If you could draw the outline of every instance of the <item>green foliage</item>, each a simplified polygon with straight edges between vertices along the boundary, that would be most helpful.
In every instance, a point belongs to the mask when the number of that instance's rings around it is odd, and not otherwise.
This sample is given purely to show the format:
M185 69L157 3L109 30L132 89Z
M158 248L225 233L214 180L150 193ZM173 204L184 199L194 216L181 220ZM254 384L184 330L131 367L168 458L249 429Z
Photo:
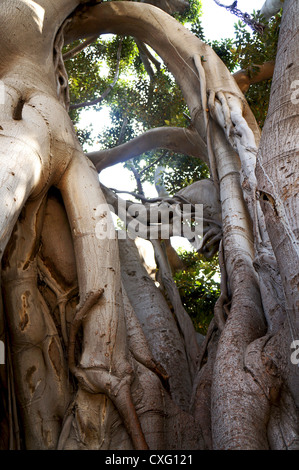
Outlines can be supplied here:
M197 19L190 25L190 30L192 33L193 34L203 41L205 41L204 31L202 25L202 24L199 18L195 18Z
M252 74L256 73L254 66L263 64L268 61L275 60L276 55L279 31L281 19L281 12L271 19L262 35L256 33L250 34L241 21L238 21L235 25L234 57L239 69L245 69L252 68ZM270 91L272 80L267 80L257 84L251 85L245 96L261 128L262 128L266 117L269 103ZM263 23L263 19L259 14L254 12L253 17L258 21Z
M196 36L207 44L211 46L212 48L224 63L231 72L236 68L237 62L235 55L234 44L234 39L226 38L219 40L210 41L207 39L205 37L201 22L198 18L197 20L193 22L189 30Z
M177 20L183 24L196 22L198 19L202 14L202 4L201 0L189 0L189 8L185 10L185 12L181 14L177 13L173 15Z
M153 72L153 77L149 78L134 39L130 37L123 37L120 66L120 78L105 100L105 105L110 107L111 126L98 136L97 140L103 148L110 148L127 141L151 128L163 126L176 126L187 127L190 122L187 116L188 111L180 89L174 79L165 66L151 49L150 53L161 63L159 67L150 61ZM92 100L100 96L113 80L117 62L116 58L119 41L118 37L109 35L108 38L98 39L96 43L82 51L74 60L67 61L67 71L70 77L71 95L71 103L75 103ZM175 184L171 186L170 179L166 180L166 184L171 187L171 193L176 192L179 188L207 175L207 167L198 160L165 151L147 153L134 160L135 167L140 170L140 161L145 160L149 165L159 158L164 159L160 162L169 169L174 169L175 175ZM196 24L201 13L201 2L197 0L191 0L189 9L182 14L173 15L183 23ZM153 182L154 166L142 175L143 182L146 178ZM80 110L71 111L71 116L75 124L79 121ZM183 170L187 173L182 177L178 174ZM94 108L99 110L101 105L97 104Z
M182 155L177 154L170 157L170 161L172 162L172 170L165 174L164 183L166 188L170 195L174 195L181 189L188 186L196 181L209 177L209 170L207 165L199 159L194 158Z
M278 37L281 18L281 14L279 12L275 17L271 18L263 34L254 33L250 34L243 23L239 20L235 25L235 56L238 63L242 68L247 68L254 64L261 64L267 61L275 59L277 48ZM262 23L264 18L254 11L253 16L254 19Z
M191 32L211 46L216 53L232 73L240 69L251 69L253 74L258 70L255 66L275 59L281 18L281 12L274 17L271 18L263 34L259 34L256 32L250 32L244 23L239 20L235 23L235 38L225 38L218 41L210 41L205 38L200 20L195 21L191 27ZM251 86L245 96L251 108L260 127L262 128L267 114L272 80L269 79ZM253 17L257 22L264 23L263 19L257 12L253 12Z
M106 85L106 81L103 75L103 69L101 60L104 56L106 51L104 44L99 39L94 44L81 51L74 59L65 61L66 69L69 77L70 93L70 98L71 104L79 103L93 99L100 95ZM78 111L71 111L70 115L74 123L78 123L80 112ZM84 41L77 41L71 45L65 48L63 52L67 52Z
M194 252L180 251L180 256L186 265L186 269L178 272L174 275L174 279L179 290L183 305L190 316L197 331L202 334L206 334L208 326L213 316L214 305L220 294L219 273L219 269L217 257L215 257L210 261L205 261Z
M236 59L234 45L235 47L234 41L233 39L225 38L227 39L215 40L211 42L207 42L213 49L220 58L224 63L229 70L230 72L234 72L238 64Z
M142 55L134 39L130 37L118 37L110 35L98 39L95 43L79 53L75 59L66 62L70 83L70 91L71 103L90 101L100 96L113 81L116 69L119 65L119 79L103 103L110 108L111 125L96 138L100 147L110 148L127 141L149 129L162 126L173 126L188 127L190 123L187 108L180 89L162 61L152 50L148 49L147 62ZM218 41L209 41L205 38L200 20L201 4L200 0L190 0L190 9L181 14L173 15L195 35L210 45L232 73L240 69L251 69L255 73L254 66L275 59L280 21L280 14L271 19L263 35L249 32L243 23L238 21L235 26L235 37L222 39ZM210 261L205 261L193 252L181 252L180 254L187 266L185 270L175 274L174 278L179 289L184 306L191 317L197 331L204 334L213 315L213 309L220 292L218 278L219 272L217 257ZM126 164L127 168L133 163L140 176L141 183L148 181L153 182L155 169L157 164L165 167L164 184L170 195L200 179L209 177L208 167L198 159L164 150L158 150L146 153ZM270 91L271 79L251 86L246 94L246 98L261 128L267 113ZM90 129L77 131L81 142L91 142ZM75 125L79 122L80 109L70 113ZM121 59L118 65L117 56L120 41L122 42ZM98 104L93 108L100 109L102 104ZM261 20L255 12L254 19ZM150 77L146 70L151 69Z

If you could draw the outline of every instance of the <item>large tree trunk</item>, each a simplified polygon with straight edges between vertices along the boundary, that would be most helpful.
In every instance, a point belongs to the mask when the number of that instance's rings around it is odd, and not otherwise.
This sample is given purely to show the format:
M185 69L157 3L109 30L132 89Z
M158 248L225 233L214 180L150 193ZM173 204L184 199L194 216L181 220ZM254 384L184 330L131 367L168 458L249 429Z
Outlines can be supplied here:
M270 107L256 163L260 134L257 124L234 79L213 51L160 9L143 3L124 2L97 4L76 0L52 1L2 0L0 7L1 44L0 51L1 98L0 111L1 162L0 175L0 243L2 295L1 314L1 331L6 343L7 360L1 377L3 406L1 426L3 448L47 449L273 449L298 448L298 369L291 361L291 342L298 339L298 259L297 142L293 134L297 114L292 99L299 30L298 2L285 0L283 18ZM203 155L210 168L209 190L199 183L197 194L190 190L192 203L203 203L207 245L213 233L218 248L221 233L220 256L222 271L222 293L215 309L215 317L200 348L171 283L168 283L168 303L143 268L136 249L130 240L117 241L105 197L101 191L95 167L82 152L67 112L68 105L67 80L61 53L62 43L107 32L132 35L154 48L167 64L181 87L189 109L196 138L184 148L196 156ZM115 150L112 161L120 161ZM183 139L176 147L184 147Z

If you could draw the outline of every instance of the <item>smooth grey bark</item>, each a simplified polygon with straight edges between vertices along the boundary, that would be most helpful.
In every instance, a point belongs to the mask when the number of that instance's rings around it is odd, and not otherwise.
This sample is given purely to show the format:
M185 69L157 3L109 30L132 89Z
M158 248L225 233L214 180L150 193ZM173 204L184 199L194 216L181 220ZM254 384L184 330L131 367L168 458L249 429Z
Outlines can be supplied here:
M179 333L174 319L165 299L141 264L137 249L132 240L119 240L121 267L122 265L122 278L128 296L132 306L140 322L146 337L151 347L152 353L154 357L164 368L169 376L169 383L171 392L177 402L184 410L188 410L192 388L192 383L184 343Z
M206 145L199 137L197 133L187 128L182 128L162 127L160 128L152 129L133 139L129 142L120 145L114 148L91 152L87 154L88 158L92 161L99 172L105 168L112 165L129 160L147 151L157 148L163 148L197 157L207 162L206 149Z
M273 16L282 8L283 8L283 4L284 2L280 0L266 0L264 4L261 9L260 13L267 19L269 19Z

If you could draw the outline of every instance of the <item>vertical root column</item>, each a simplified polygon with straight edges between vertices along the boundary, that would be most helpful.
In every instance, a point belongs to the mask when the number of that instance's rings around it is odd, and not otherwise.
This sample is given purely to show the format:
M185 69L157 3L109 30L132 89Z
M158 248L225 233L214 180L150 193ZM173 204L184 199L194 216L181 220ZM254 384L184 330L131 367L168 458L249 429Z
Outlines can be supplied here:
M69 220L73 237L79 284L80 305L71 326L69 345L69 364L71 370L77 378L80 388L92 394L104 394L109 397L117 409L132 440L134 447L138 449L146 449L147 445L133 403L130 388L133 376L132 369L128 361L128 350L121 289L121 284L117 242L115 238L113 224L108 207L100 189L97 174L84 155L75 156L71 164L59 185ZM76 335L81 325L83 336L81 357L77 366L75 355L75 347ZM98 224L106 229L105 236L97 235Z
M12 364L14 371L15 386L17 399L22 421L26 449L37 450L43 449L47 450L56 448L62 421L70 396L69 385L63 353L56 328L47 306L38 289L36 250L38 244L43 215L42 205L40 199L28 204L18 222L4 257L2 274L5 305L5 310L8 314L6 319L11 342Z

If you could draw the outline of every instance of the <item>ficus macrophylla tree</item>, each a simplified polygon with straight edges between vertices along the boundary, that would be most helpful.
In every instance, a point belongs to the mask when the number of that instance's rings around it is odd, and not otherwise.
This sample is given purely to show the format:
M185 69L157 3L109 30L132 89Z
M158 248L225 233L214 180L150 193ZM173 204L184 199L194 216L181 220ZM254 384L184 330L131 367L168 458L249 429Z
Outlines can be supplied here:
M285 0L269 112L262 135L236 81L211 49L160 8L145 3L123 2L98 3L75 0L2 0L0 4L1 47L0 51L0 124L1 156L0 175L1 328L6 347L6 363L1 368L1 445L3 449L293 449L299 446L298 419L298 369L294 349L298 338L298 146L296 132L298 118L297 101L294 97L298 59L299 9L297 0ZM208 182L199 181L178 195L193 204L203 204L204 242L211 248L216 242L221 269L221 295L215 307L215 316L203 341L199 343L191 322L180 302L158 240L154 242L168 300L144 270L134 244L129 238L117 239L107 204L114 204L116 195L99 184L97 171L155 146L169 148L201 159L208 164L211 176ZM105 33L130 35L155 50L179 84L190 113L192 125L188 128L159 128L115 149L84 154L75 134L69 115L68 82L62 57L62 46L79 39L89 40ZM108 236L98 237L99 227L104 227Z

